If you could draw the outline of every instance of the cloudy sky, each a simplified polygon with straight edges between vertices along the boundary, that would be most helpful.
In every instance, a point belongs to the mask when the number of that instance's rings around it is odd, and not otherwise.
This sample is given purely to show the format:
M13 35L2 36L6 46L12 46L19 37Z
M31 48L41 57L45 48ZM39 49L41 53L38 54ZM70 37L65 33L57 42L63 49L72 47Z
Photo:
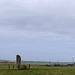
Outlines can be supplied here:
M16 54L20 54L22 58L22 60L35 61L72 61L72 57L74 57L75 55L75 1L73 0L0 0L0 59L13 60L15 60L16 56Z

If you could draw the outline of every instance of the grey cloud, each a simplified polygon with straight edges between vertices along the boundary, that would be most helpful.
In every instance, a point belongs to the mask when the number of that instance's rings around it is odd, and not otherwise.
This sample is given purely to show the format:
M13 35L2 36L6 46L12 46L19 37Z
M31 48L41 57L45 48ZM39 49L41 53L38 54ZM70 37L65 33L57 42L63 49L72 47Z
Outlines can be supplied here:
M75 1L73 0L74 1L62 0L60 1L56 0L58 1L52 0L42 0L44 1L36 0L37 1L33 0L30 1L26 0L6 0L8 1L2 0L4 1L0 1L1 2L0 9L1 7L0 14L0 26L6 26L2 29L6 29L4 28L7 27L7 30L15 31L19 31L23 30L24 32L27 31L32 31L33 33L38 31L39 32L47 32L54 33L58 35L58 34L60 35L61 33L64 37L64 34L71 35L69 36L74 36L75 28L75 14L74 14L75 12L74 7L75 7L74 3Z

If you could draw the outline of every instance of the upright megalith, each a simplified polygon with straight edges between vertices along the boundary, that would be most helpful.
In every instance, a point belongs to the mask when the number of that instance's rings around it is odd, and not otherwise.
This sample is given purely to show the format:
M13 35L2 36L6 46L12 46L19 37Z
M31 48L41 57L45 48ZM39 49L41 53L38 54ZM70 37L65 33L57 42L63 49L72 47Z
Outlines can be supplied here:
M16 59L17 69L20 69L21 59L20 55L16 55Z

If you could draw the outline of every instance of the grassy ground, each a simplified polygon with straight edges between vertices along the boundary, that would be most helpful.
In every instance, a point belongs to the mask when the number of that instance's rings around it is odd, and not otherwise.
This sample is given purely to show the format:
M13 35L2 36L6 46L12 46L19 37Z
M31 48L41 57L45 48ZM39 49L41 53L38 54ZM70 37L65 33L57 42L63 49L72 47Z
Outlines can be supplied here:
M0 66L0 75L75 75L75 67L51 67L43 66L35 65L31 65L31 70L16 70L16 65L14 64L11 64L11 69L9 71L8 68L8 64L5 64L1 63ZM12 70L12 65L15 65L15 69L13 69ZM28 65L27 64L27 66L28 66Z

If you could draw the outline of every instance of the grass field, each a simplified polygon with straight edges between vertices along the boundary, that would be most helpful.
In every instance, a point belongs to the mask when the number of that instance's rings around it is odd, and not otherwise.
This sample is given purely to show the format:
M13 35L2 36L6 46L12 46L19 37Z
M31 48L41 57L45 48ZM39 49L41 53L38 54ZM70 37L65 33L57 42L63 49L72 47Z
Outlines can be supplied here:
M0 75L75 75L75 67L49 67L45 66L41 65L43 66L39 65L31 65L31 70L16 70L16 65L15 64L11 64L11 69L8 70L8 64L6 64L0 63ZM15 69L12 69L12 65L15 65ZM28 65L27 64L27 66L28 66Z

